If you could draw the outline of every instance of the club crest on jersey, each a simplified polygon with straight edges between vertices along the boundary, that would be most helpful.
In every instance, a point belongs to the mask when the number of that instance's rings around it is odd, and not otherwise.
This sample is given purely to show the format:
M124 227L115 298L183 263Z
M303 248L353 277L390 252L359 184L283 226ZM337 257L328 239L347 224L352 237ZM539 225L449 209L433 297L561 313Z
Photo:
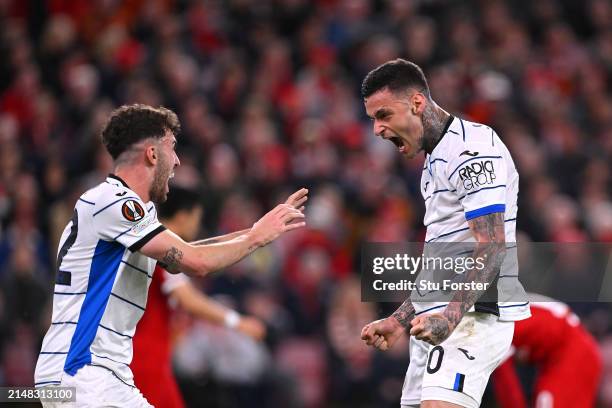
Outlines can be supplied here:
M482 186L488 184L493 184L495 179L496 179L493 162L492 160L483 160L481 161L473 162L460 169L458 173L463 185L466 190L477 189Z
M145 213L143 208L137 201L133 200L127 200L122 206L122 215L129 221L134 222L139 221L143 218Z

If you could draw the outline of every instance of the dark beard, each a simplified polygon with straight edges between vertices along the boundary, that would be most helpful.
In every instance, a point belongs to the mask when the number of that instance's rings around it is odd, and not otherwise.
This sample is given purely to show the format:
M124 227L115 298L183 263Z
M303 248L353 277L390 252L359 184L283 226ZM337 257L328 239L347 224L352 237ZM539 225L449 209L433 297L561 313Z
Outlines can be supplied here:
M167 167L165 158L161 155L159 161L155 169L153 182L150 189L149 194L151 201L157 204L161 204L167 200L167 196L165 192L165 186L169 176L163 169Z

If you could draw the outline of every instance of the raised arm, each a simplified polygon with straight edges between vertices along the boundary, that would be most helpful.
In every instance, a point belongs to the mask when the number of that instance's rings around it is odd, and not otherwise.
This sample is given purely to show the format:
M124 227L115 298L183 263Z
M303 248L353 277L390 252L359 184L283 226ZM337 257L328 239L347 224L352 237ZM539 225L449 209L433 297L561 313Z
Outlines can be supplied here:
M157 235L141 248L140 252L164 264L165 268L172 273L183 272L192 276L203 276L209 273L232 265L251 253L258 248L266 245L274 240L283 233L305 226L304 213L287 204L280 204L257 221L247 233L226 241L207 245L196 245L188 243L172 232L167 230Z
M467 222L476 240L475 248L472 257L483 260L484 267L480 269L476 267L467 270L462 274L460 282L487 283L486 287L492 284L499 271L505 255L505 242L504 213L496 212L471 219ZM486 290L459 290L455 292L451 301L447 306L442 314L436 313L415 318L411 323L413 327L409 332L418 339L423 340L435 345L439 344L449 337L467 311L472 307Z

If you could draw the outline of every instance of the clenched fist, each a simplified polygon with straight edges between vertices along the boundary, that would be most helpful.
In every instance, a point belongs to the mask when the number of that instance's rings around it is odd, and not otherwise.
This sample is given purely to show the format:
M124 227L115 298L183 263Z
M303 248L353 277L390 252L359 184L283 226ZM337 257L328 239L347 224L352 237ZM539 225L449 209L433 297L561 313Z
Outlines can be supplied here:
M439 313L433 313L428 315L415 317L411 322L411 327L410 334L414 336L417 340L422 340L433 345L438 345L448 338L456 326L444 315Z
M372 346L383 351L390 349L403 334L405 334L405 330L395 317L391 316L384 319L377 320L366 325L362 330L361 335L361 339L365 341L367 345Z

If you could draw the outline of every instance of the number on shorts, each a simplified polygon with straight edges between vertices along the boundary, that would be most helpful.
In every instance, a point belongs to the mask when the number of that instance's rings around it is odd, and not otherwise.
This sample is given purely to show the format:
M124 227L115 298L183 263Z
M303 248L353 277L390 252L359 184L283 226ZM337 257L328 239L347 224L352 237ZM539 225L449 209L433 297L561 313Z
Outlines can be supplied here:
M429 354L427 365L427 371L429 374L433 374L437 372L440 368L441 366L444 353L444 349L440 346L436 346L431 349L431 350ZM435 351L439 352L437 354L437 361L435 367L431 368L432 358Z

